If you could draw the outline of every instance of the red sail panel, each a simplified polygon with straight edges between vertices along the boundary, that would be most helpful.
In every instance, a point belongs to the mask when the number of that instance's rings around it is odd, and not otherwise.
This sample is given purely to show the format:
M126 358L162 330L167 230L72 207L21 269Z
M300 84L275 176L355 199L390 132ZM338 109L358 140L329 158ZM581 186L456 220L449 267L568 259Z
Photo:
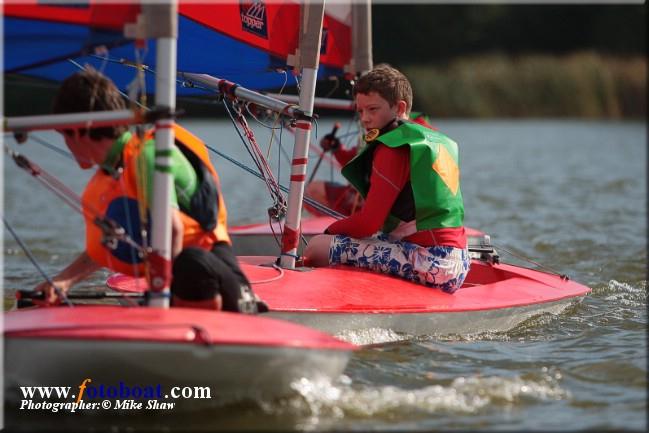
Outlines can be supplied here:
M236 40L246 43L285 60L289 54L294 54L298 44L298 35L300 12L300 5L289 1L284 3L271 2L200 4L192 4L180 3L179 12L183 15L209 28L231 37Z
M51 6L39 5L35 1L26 1L20 4L5 4L3 8L3 14L10 17L30 19L37 19L58 22L87 25L90 21L90 8L80 8L64 6Z
M290 0L283 2L266 2L262 1L219 4L180 4L179 11L182 15L223 34L262 50L284 60L291 54L295 54L299 42L300 4ZM321 52L321 64L342 69L349 62L351 57L351 25L342 21L339 6L336 16L325 13L323 25L323 46Z
M320 62L325 65L335 67L342 69L350 63L352 53L351 40L351 27L331 16L325 15L323 22L323 42L324 48L321 52Z
M125 22L135 22L136 17L140 10L140 6L135 4L107 4L103 3L82 5L49 5L39 4L37 0L26 0L19 4L4 4L4 15L9 17L41 20L61 23L85 25L93 28L122 31Z

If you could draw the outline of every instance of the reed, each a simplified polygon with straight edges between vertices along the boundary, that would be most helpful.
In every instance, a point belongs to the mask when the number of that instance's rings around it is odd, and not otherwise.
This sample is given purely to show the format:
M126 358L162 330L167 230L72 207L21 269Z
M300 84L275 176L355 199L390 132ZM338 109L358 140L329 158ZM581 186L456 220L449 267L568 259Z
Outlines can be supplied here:
M426 112L435 117L561 117L622 119L627 118L642 118L646 116L647 66L646 57L622 58L602 55L594 52L578 52L564 56L528 55L512 57L496 54L459 58L445 65L409 65L401 68L412 81L414 93L414 108Z

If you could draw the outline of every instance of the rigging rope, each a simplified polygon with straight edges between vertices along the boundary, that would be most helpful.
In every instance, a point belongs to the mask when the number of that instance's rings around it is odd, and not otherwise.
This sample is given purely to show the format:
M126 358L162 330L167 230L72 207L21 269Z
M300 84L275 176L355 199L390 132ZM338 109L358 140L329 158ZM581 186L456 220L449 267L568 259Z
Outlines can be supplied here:
M284 269L279 266L273 263L272 268L278 271L279 275L267 279L252 281L249 283L252 285L264 284L279 280L279 279L283 278L284 274Z
M251 174L259 179L263 180L263 177L257 172L255 170L211 146L206 144L206 148L215 154L245 171ZM319 211L338 220L346 216L308 197L304 197L305 202ZM73 159L75 158L68 152L54 145L49 144L44 140L32 134L28 137L39 144L68 158ZM285 185L279 184L280 190L287 194L289 190Z
M127 100L142 109L148 109L146 106L136 100L131 99L128 94L127 94L120 89L118 87L117 90L121 96L122 96ZM80 64L74 60L72 59L67 59L68 61L81 70L85 70L85 67ZM99 56L94 56L97 57Z
M71 153L64 150L56 146L50 144L44 140L39 137L34 135L35 134L30 134L29 138L33 140L39 144L53 151L74 161L76 159L75 158ZM87 160L86 160L85 162L91 162Z
M60 198L74 210L82 215L88 216L92 218L94 223L101 229L104 237L102 240L107 247L113 249L117 247L118 242L124 242L134 249L140 254L146 254L146 249L133 240L128 234L124 228L115 221L103 215L94 208L83 201L77 194L56 178L28 159L28 158L5 145L5 150L18 166L26 171L39 181L41 184Z
M89 212L95 216L99 214L91 208L84 209L81 205L81 199L65 185L20 154L14 151L5 145L5 150L14 160L18 166L29 172L75 210L81 213ZM500 245L492 242L492 246L522 260L559 276L563 279L569 279L568 276L548 266L543 265L525 256L516 253ZM206 144L207 149L258 178L264 180L263 176L251 168L222 152ZM304 201L321 212L337 219L345 218L343 215L308 197L304 197ZM74 159L70 153L48 143L32 134L30 138L47 148L69 158ZM120 238L138 250L144 249L132 240L125 234L125 240ZM271 220L269 221L275 241L279 243ZM278 184L280 190L288 194L288 187ZM116 222L108 223L108 228L112 229L112 225L118 226ZM356 207L358 196L353 207ZM302 240L306 243L303 235Z
M37 270L43 277L51 287L53 287L60 300L70 307L73 307L73 305L66 295L64 291L59 288L41 267L26 245L22 241L4 216L3 215L3 220L6 227L21 248L25 253Z
M223 104L241 140L259 171L255 172L242 165L238 165L263 180L266 184L274 204L269 213L277 220L281 219L286 213L286 199L280 192L288 192L287 188L280 185L256 141L254 134L247 123L240 109L233 106L232 110L236 112L237 116L236 122L225 98L222 98ZM133 104L138 105L141 109L148 110L145 99L141 103L137 101L134 95L139 87L141 97L145 86L143 76L145 72L156 73L153 69L143 63L140 53L136 50L136 62L124 59L113 59L108 57L107 52L102 52L102 55L94 54L90 56L103 60L103 66L108 62L116 63L137 68L137 75L129 87L130 96L120 90L120 94ZM282 125L278 128L277 124L281 118L281 113L277 114L273 126L269 127L259 120L250 112L249 105L245 104L246 109L253 118L259 123L273 131L268 151L269 153L274 135L274 130L280 129L279 149L290 162L290 158L286 153L281 144L281 137ZM305 197L304 201L325 214L339 219L345 216L311 199ZM208 146L206 147L234 163L234 159L228 157ZM237 120L248 139L247 143L236 124ZM80 69L86 69L81 65L72 59L67 60ZM285 79L280 94L287 82L288 76L287 72L283 69ZM188 86L187 81L177 79L176 81L184 87ZM315 135L316 141L318 134L318 124L315 120ZM194 87L209 90L201 86L191 83L188 87ZM298 76L294 76L296 82L299 88Z
M238 107L234 106L232 108L236 114L236 120L224 97L223 104L241 140L256 166L260 174L266 185L270 195L273 200L273 205L268 211L272 218L276 220L282 219L286 213L287 203L277 180L274 175L270 166L261 149L257 143L253 132L248 125L245 118ZM244 133L243 134L237 125L237 121Z
M222 152L208 145L205 145L209 150L228 161L258 178L259 179L263 180L262 175L251 168ZM346 217L344 215L308 197L304 197L304 201L315 208L324 213L337 219L340 219ZM288 193L289 189L285 186L279 183L280 188L283 192Z
M521 254L514 253L514 252L492 242L491 245L511 255L512 256L537 266L538 267L556 275L558 275L561 279L565 280L569 280L568 276L548 266L543 265Z
M282 112L276 115L273 126L269 126L260 121L250 110L248 103L243 105L254 120L273 131L265 159L248 124L240 108L233 105L232 109L237 115L236 121L227 103L226 98L222 98L223 104L239 136L262 176L261 178L266 184L274 205L268 210L271 217L278 220L285 216L287 207L286 199L280 192L288 192L279 183L275 177L267 161L272 145L276 128L280 130L279 146L281 151L290 162L290 158L286 153L281 145L281 136L282 124L279 128L275 125L280 121ZM95 54L91 56L102 60L103 64L110 62L137 68L137 76L129 87L133 86L128 95L120 91L123 96L143 109L147 109L145 104L138 103L133 95L136 81L144 88L143 73L148 72L155 74L155 70L144 64L137 49L135 62L123 58L117 59L108 57L107 51L102 51L101 55ZM323 205L315 204L316 202L305 197L305 201L323 213L338 218L344 217L343 215L330 209ZM212 91L184 80L175 80L184 87L194 87ZM284 82L280 90L280 95L288 82L288 74L286 70L280 70L284 75ZM300 89L299 77L293 74L298 90ZM318 124L315 118L315 138L317 141L318 131ZM239 123L248 141L244 140L243 135L235 123ZM67 59L81 69L84 68L73 60Z

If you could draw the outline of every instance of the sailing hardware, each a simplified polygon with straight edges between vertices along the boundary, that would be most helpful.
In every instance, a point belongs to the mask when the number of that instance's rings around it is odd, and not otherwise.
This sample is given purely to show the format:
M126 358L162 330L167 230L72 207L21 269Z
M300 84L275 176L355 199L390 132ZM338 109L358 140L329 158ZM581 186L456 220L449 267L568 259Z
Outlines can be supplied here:
M513 256L536 266L540 269L545 270L560 277L562 280L566 281L571 280L567 274L563 274L548 266L543 265L535 261L520 254L515 253L512 251L503 247L502 245L495 245L500 249Z
M475 253L470 255L473 257L491 264L500 264L500 257L491 243L490 236L485 234L480 240L480 243L476 245L469 245L468 247L469 253Z
M65 295L69 301L70 299L81 300L93 300L114 299L118 300L127 299L133 303L133 299L139 300L143 299L143 295L139 293L129 293L125 292L121 293L114 293L103 291L97 291L99 292L77 293L68 293ZM20 309L32 307L38 305L32 301L36 300L43 301L45 298L44 293L31 290L20 289L15 292L16 304L16 308Z
M140 245L128 236L124 228L115 221L106 217L95 217L93 222L102 230L102 239L101 241L103 245L112 250L117 249L119 242L125 242L131 247L136 250L138 257L142 259L145 257L146 253L150 251Z

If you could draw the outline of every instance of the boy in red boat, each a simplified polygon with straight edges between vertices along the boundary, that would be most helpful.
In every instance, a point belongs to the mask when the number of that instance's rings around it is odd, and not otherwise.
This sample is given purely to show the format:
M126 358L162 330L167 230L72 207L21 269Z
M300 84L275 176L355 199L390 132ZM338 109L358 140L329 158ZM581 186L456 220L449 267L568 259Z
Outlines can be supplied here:
M142 137L131 133L126 126L108 126L99 128L59 130L81 169L97 168L84 190L82 201L86 226L86 244L84 252L54 278L54 283L64 292L102 267L137 277L146 275L146 261L132 245L121 240L106 242L104 230L96 223L98 219L106 218L118 224L134 242L142 245L142 232L149 232L155 149L152 131L147 131ZM209 159L204 143L179 125L174 125L175 144L170 155L169 169L173 178L170 201L172 220L172 272L171 293L190 302L205 299L204 292L211 294L215 306L230 311L255 313L258 307L248 281L238 265L232 250L227 228L227 214L217 174ZM94 69L88 68L69 77L63 82L55 98L53 112L60 113L115 110L124 110L126 106L114 83ZM34 289L45 292L48 304L58 302L56 293L46 281Z
M306 264L313 266L344 264L401 277L407 280L453 293L461 286L469 270L470 261L465 230L463 225L464 209L460 186L460 176L457 144L444 134L408 120L412 102L412 91L409 81L402 73L388 65L380 65L359 79L354 89L354 97L361 122L366 131L364 138L367 144L343 169L342 173L365 199L364 207L350 216L327 227L326 234L312 238L305 252Z
M349 215L362 208L364 201L358 192L352 185L331 181L316 180L307 184L305 192L305 196L311 198L344 215ZM341 167L345 165L355 157L361 147L360 145L349 148L343 147L341 141L333 134L331 133L324 136L320 141L320 145L324 152L331 151L336 160ZM430 124L430 120L426 114L418 112L411 112L409 117L411 121L427 127L433 130L438 130ZM305 208L311 213L317 216L324 215L321 211L305 203Z

